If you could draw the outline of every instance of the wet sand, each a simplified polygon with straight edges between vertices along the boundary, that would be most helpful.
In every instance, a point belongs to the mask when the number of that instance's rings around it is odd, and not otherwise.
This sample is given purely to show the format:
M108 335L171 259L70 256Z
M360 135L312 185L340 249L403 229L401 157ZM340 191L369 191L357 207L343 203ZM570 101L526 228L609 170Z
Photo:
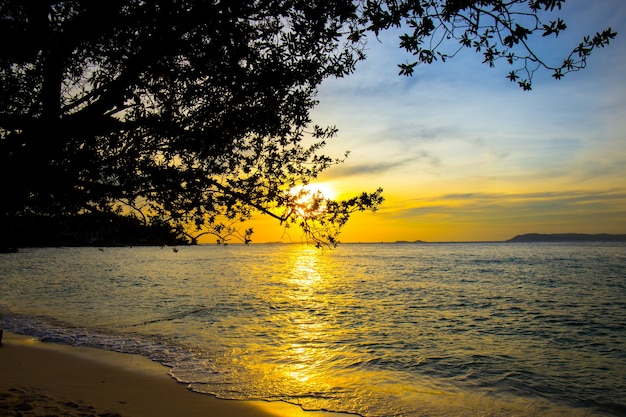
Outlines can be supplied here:
M303 411L300 407L278 402L220 400L211 396L194 393L167 375L167 368L142 357L87 348L78 348L40 342L32 338L4 332L0 349L0 415L28 417L34 416L101 417L203 417L221 416L256 417L336 417L342 415L335 413Z

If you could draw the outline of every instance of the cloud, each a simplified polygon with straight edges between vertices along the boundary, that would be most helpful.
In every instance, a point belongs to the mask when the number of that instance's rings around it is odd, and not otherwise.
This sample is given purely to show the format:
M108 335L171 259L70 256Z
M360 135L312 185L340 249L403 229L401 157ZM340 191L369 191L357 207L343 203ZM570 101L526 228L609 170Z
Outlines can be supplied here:
M413 219L434 214L446 214L461 218L475 216L477 220L496 214L500 217L513 217L522 215L541 216L558 213L565 215L597 212L602 213L612 213L626 217L626 213L623 208L626 204L626 188L615 188L603 191L597 190L552 191L548 192L514 193L457 193L440 195L427 198L417 198L405 203L403 207L391 208L389 215L396 218Z
M442 161L437 155L422 149L407 149L402 152L392 149L392 154L383 157L383 152L374 153L375 157L368 155L362 155L356 158L349 157L343 164L330 168L324 175L324 180L349 180L358 177L371 177L376 176L377 179L382 179L388 176L392 181L395 176L408 172L417 173L416 166L423 170L437 171L442 165Z
M367 164L347 165L341 165L333 168L326 173L325 178L332 180L343 179L355 176L368 176L397 170L400 167L406 164L406 159L405 161L389 162L383 162Z

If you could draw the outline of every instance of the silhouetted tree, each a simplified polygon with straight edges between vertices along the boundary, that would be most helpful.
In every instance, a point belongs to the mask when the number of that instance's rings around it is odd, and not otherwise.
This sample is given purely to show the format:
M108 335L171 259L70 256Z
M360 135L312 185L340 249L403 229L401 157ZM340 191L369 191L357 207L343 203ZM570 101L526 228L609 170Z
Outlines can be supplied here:
M528 90L536 68L550 69L556 78L585 66L587 57L594 48L605 46L614 35L610 29L584 40L569 57L554 67L545 63L528 48L527 38L533 35L558 35L565 27L563 20L542 23L539 13L561 7L562 0L525 1L295 0L106 0L3 0L0 4L0 176L2 180L1 227L10 237L12 219L25 215L62 216L92 212L115 212L123 208L147 224L169 224L180 234L193 239L206 232L216 235L219 242L236 233L247 243L253 230L240 231L237 225L259 211L288 226L297 223L316 244L334 244L340 229L354 211L374 209L382 202L381 189L342 202L324 201L323 195L311 196L304 210L302 194L291 191L294 186L308 183L340 160L321 154L325 141L337 134L334 127L311 126L310 111L315 105L316 89L326 77L343 77L353 71L356 62L364 58L363 47L367 34L404 26L408 32L401 37L401 45L414 58L400 66L400 74L411 75L418 62L428 63L455 55L438 50L454 42L482 53L489 66L501 58L514 66L508 77Z

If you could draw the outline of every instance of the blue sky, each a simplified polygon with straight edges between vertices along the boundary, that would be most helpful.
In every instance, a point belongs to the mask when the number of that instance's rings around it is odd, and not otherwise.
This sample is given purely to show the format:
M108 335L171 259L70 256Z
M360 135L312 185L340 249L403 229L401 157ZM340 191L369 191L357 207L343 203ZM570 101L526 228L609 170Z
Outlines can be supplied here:
M481 63L482 57L466 49L449 62L418 66L413 77L398 76L398 65L408 59L398 47L397 33L387 32L369 42L367 60L359 64L355 73L347 78L325 81L319 93L320 104L313 112L314 124L338 126L340 135L327 147L327 153L339 157L347 149L352 152L345 163L330 170L321 177L343 196L383 186L387 200L377 213L356 214L342 233L341 241L421 240L434 241L502 240L521 233L538 232L626 233L626 3L622 0L568 0L559 14L569 26L557 41L541 42L536 48L548 59L558 64L584 36L609 27L619 34L608 48L594 52L585 69L556 82L547 71L534 77L533 91L525 92L505 78L511 68L504 61L492 69ZM263 231L261 240L279 240L281 231L268 235Z

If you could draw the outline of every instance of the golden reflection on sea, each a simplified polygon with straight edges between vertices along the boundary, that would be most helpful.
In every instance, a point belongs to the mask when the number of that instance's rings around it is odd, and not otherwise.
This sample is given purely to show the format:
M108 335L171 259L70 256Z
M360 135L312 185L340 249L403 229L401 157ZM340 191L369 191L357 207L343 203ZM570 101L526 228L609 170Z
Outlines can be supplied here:
M331 307L322 296L326 292L327 279L333 279L322 274L321 270L326 269L324 264L333 261L319 250L308 246L294 244L288 255L286 273L283 277L286 291L274 294L278 299L272 300L273 303L286 303L290 305L300 306L286 315L280 313L274 318L282 322L277 327L280 331L276 338L285 342L282 347L284 363L275 370L283 375L282 381L300 391L303 386L316 387L317 391L322 392L332 387L331 378L325 371L325 364L332 362L332 358L335 354L323 342L330 332L328 319Z

